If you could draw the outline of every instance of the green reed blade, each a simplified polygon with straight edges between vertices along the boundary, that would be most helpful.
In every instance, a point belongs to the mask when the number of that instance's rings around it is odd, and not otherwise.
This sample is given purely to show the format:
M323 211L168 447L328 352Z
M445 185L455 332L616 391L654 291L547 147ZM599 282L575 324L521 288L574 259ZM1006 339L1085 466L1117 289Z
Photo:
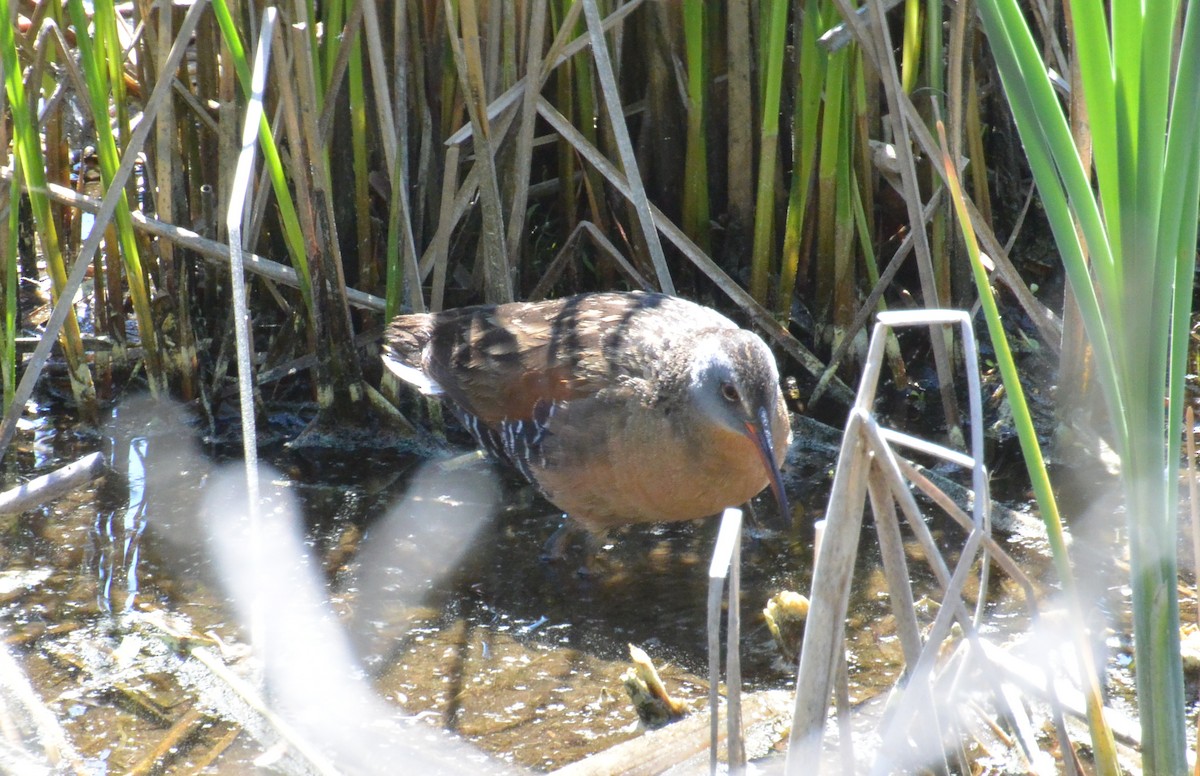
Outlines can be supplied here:
M792 132L792 152L793 166L785 222L780 274L780 291L775 309L778 317L783 321L790 312L792 295L800 269L800 248L814 184L813 175L817 162L818 132L827 57L816 42L825 25L817 3L810 3L800 22L800 42Z
M88 32L88 20L81 0L69 0L68 7L76 32L81 64L88 87L88 97L97 137L97 150L103 184L107 188L111 185L120 162L120 156L109 118L110 93L112 89L110 62L114 59L120 61L120 54L106 49L116 38L116 29L107 29L105 25L115 25L115 11L110 0L99 0L93 3L96 46ZM116 227L121 255L126 271L126 280L145 357L146 371L151 393L156 396L167 389L166 379L159 353L158 336L151 309L150 298L133 224L127 195L122 192L115 216ZM123 69L117 74L123 85Z
M0 376L3 382L3 413L7 413L15 394L17 365L16 356L17 305L18 263L20 215L21 178L19 174L13 174L8 201L9 211L5 244L6 256L3 269L4 275L4 322L2 363L0 361ZM15 173L20 169L18 164Z
M951 199L957 214L996 359L1002 378L1015 429L1019 438L1028 471L1070 613L1076 622L1083 623L1078 594L1068 552L1065 534L1036 431L998 309L980 253L955 167L948 151L944 128L939 121L938 128L943 149L943 161ZM1079 662L1079 673L1085 683L1084 692L1097 765L1102 773L1114 773L1116 760L1114 739L1101 713L1102 700L1085 628L1074 628L1076 657Z
M44 158L31 104L28 99L22 78L8 0L0 0L0 57L3 63L5 84L13 120L13 140L16 161L26 181L33 215L56 300L68 278L59 240L48 197ZM63 328L62 339L72 390L82 416L88 422L95 422L97 415L96 396L90 372L87 368L79 325L75 313L72 309L68 314Z
M1143 768L1146 773L1181 773L1187 766L1175 551L1178 430L1198 223L1197 190L1200 186L1200 158L1195 149L1194 130L1200 115L1195 89L1200 27L1191 6L1180 26L1181 5L1171 0L1143 5L1135 0L1082 0L1072 10L1077 57L1091 131L1098 194L1080 163L1032 37L1015 0L985 0L980 11L1022 139L1093 348L1121 459L1129 538L1138 701L1143 734ZM1094 261L1090 268L1084 260L1080 238Z
M767 306L768 284L775 247L775 189L783 61L786 38L788 1L784 0L768 0L762 13L767 30L763 74L764 82L756 206L751 266L750 292L758 303Z
M903 35L901 47L901 85L904 92L909 95L915 87L920 70L922 37L922 3L918 0L906 0L905 5Z
M291 260L299 278L301 294L310 317L314 315L311 278L303 235L294 201L271 129L264 113L260 123L258 136L263 155L263 160L270 178L283 225L283 235ZM250 86L250 70L242 40L225 0L212 0L212 6L225 43L229 50L239 83L244 93L249 94Z
M685 232L705 253L711 253L709 234L710 215L709 210L708 149L706 130L707 91L709 80L709 67L706 55L705 12L705 0L685 0L683 4L684 31L686 50L687 78L687 133L683 191L682 224Z

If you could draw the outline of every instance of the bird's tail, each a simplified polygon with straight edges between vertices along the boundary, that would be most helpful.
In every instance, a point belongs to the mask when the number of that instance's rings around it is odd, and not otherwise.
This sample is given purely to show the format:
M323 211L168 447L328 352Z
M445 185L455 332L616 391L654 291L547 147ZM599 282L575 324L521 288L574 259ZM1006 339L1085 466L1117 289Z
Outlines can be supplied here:
M429 377L424 371L424 353L433 333L434 323L433 316L424 312L396 317L385 331L383 341L383 365L400 379L414 386L424 394L437 395L443 392L441 386Z

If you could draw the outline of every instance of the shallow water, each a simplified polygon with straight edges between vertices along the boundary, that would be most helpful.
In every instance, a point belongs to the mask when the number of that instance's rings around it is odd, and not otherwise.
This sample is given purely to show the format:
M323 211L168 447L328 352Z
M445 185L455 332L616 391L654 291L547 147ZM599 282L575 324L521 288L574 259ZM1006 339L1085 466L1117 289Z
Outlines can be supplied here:
M273 707L321 754L339 766L370 772L398 757L440 756L438 769L467 756L430 731L448 729L497 760L539 770L550 770L639 734L637 717L620 684L632 643L658 662L669 691L700 709L706 700L705 595L716 521L635 527L616 535L581 576L582 547L558 564L540 560L541 547L560 520L551 507L509 473L454 450L430 460L384 452L313 458L282 450L262 472L263 516L256 538L245 530L244 466L218 463L203 450L201 434L179 409L136 401L119 409L98 440L55 425L45 413L27 431L32 440L7 475L29 477L100 447L115 470L96 484L33 513L0 518L0 630L78 752L78 768L91 773L156 772L242 772L256 767L305 772L248 706L195 657L207 651L265 686ZM790 688L795 668L780 657L759 613L769 597L782 589L809 590L813 522L823 512L834 455L830 442L806 439L792 451L787 481L796 525L787 535L750 528L742 552L742 664L747 690ZM900 660L871 532L864 531L848 639L851 702L867 701L895 680ZM261 643L265 664L246 658L246 642Z

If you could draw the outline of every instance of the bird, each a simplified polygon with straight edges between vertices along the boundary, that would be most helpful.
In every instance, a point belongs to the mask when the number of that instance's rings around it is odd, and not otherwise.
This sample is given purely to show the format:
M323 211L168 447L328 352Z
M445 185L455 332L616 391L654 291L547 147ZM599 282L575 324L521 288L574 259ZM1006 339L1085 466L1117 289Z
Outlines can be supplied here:
M712 309L678 297L650 292L591 292L553 300L475 306L397 316L384 331L383 364L400 379L449 406L482 449L517 469L568 517L547 545L546 554L559 557L572 520L593 536L604 536L609 529L632 524L684 521L706 517L742 504L770 485L785 522L791 519L779 466L793 437L774 356L762 338Z

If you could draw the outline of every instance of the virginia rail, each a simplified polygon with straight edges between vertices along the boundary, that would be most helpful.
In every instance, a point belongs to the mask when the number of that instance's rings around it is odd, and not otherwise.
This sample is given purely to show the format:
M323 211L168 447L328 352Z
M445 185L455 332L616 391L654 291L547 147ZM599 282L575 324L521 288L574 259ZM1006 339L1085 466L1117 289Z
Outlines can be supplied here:
M553 503L593 533L631 523L688 520L708 516L745 502L770 484L786 522L790 519L778 467L792 436L774 357L762 339L715 311L679 298L644 292L586 294L545 302L478 306L397 317L385 332L384 364L400 378L449 404L483 449L518 468ZM563 548L552 536L553 555Z

